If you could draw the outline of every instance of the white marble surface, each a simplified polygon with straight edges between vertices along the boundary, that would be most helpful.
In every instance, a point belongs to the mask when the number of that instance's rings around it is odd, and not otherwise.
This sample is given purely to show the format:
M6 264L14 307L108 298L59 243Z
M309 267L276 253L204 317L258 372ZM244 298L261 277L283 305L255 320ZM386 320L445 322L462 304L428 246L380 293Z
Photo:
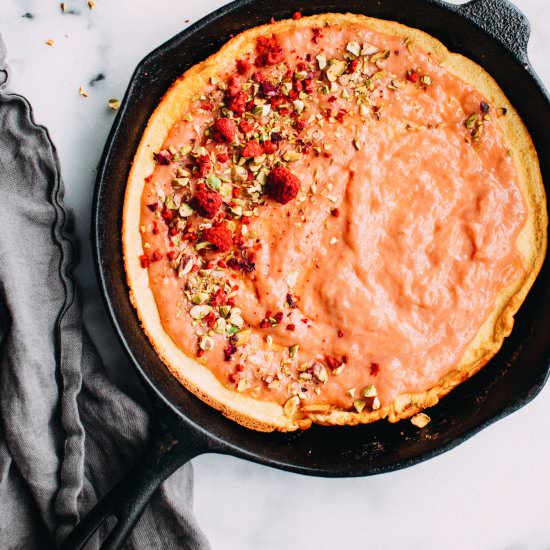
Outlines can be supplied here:
M327 550L336 548L528 550L550 550L550 385L532 403L447 454L410 469L372 478L345 480L324 480L285 473L222 456L204 456L194 461L196 476L196 513L215 550L257 550L304 549ZM97 0L95 10L89 11L85 0L67 0L67 6L80 14L61 14L57 0L0 0L0 29L8 48L11 89L25 95L34 107L36 120L48 127L58 150L67 191L65 200L75 210L77 231L81 242L82 260L76 274L84 289L86 322L116 379L126 384L133 376L126 367L98 298L92 264L89 237L90 209L96 166L114 115L105 105L109 97L122 97L135 64L154 47L225 2L221 0ZM550 0L515 0L531 21L530 59L546 85L550 88ZM78 92L81 85L90 93L88 98L81 97ZM105 78L92 85L91 81L101 73ZM54 47L44 43L52 37Z

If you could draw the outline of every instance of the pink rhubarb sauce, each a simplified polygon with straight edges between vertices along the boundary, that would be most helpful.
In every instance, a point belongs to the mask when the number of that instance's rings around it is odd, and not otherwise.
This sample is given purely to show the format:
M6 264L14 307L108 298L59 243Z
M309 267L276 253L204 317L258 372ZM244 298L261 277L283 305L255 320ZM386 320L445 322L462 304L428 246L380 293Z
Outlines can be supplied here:
M296 28L259 42L256 53L242 58L211 84L170 131L143 192L141 219L144 253L141 264L149 270L150 283L165 330L184 352L204 363L226 387L257 398L282 404L297 394L304 405L326 404L353 410L365 390L379 402L367 399L358 407L391 404L400 393L426 391L454 368L490 312L498 293L526 270L515 243L528 214L511 157L496 119L507 114L408 40L358 26L331 26L320 29ZM285 204L275 200L266 180L277 165L299 178L300 192ZM199 214L200 202L195 196L201 182L208 193L220 194L223 203L211 218ZM232 242L217 246L204 238L210 226L228 228ZM211 127L218 118L234 120L234 135L220 137ZM252 140L260 144L256 158L243 158L243 147Z

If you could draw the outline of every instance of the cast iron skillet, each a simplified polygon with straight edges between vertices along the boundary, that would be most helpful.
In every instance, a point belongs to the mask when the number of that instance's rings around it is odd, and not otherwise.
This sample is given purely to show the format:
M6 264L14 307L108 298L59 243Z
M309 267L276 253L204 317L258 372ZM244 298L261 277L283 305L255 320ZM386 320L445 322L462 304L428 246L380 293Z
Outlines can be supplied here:
M148 118L171 83L187 69L219 49L229 36L270 20L288 18L299 6L305 15L324 12L353 12L396 21L422 29L441 40L452 51L463 53L483 66L499 83L529 129L538 151L544 180L550 183L550 99L527 60L529 25L523 15L506 0L475 0L460 7L436 0L304 0L299 5L293 0L237 0L202 19L155 50L140 63L132 78L121 109L110 133L99 168L94 203L95 258L99 279L109 313L123 345L154 399L158 428L149 449L133 469L72 532L63 548L81 548L107 517L114 516L118 521L101 548L120 549L154 491L173 471L192 458L206 452L224 453L297 473L322 476L367 476L411 466L453 448L485 427L529 402L542 388L548 376L550 352L550 272L548 257L532 291L516 317L515 328L496 357L479 373L461 385L430 411L431 423L421 431L406 422L390 425L387 421L359 427L326 428L315 426L304 432L289 434L264 434L242 428L184 390L159 359L142 330L128 296L121 250L121 214L128 169Z

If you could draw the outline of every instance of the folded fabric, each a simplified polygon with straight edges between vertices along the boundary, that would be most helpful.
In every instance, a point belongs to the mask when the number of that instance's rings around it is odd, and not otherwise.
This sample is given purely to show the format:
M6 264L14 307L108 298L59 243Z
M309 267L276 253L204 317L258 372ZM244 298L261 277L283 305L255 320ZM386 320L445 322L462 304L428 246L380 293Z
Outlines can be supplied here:
M23 97L6 92L5 48L0 38L0 317L1 321L0 390L0 548L29 550L55 547L140 456L148 435L149 423L147 412L112 384L83 325L78 290L70 274L74 253L70 216L63 204L63 188L56 152L46 129L33 123L31 107ZM170 477L150 502L129 540L128 549L203 549L209 547L192 516L192 468L188 464ZM96 540L89 548L99 546Z

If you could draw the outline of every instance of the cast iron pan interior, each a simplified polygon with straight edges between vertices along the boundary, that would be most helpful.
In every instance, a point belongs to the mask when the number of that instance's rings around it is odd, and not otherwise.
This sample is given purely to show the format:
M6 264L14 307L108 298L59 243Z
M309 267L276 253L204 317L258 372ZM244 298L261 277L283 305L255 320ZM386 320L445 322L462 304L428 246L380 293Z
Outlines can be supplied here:
M331 428L313 427L307 431L290 434L262 434L241 427L204 404L181 387L159 359L141 329L129 300L121 253L121 215L125 185L131 161L149 116L171 83L187 69L216 51L231 35L274 18L288 18L298 8L306 15L330 11L363 13L371 16L393 20L424 30L441 40L450 50L464 54L482 65L498 82L528 127L538 151L544 180L550 183L550 104L548 96L528 63L526 50L530 27L524 17L506 0L478 0L459 7L433 0L314 0L299 2L288 0L238 0L211 14L165 43L143 60L132 77L127 93L108 140L100 166L95 197L95 250L98 274L107 305L118 334L134 364L150 388L166 406L159 406L157 414L165 419L169 408L177 414L169 422L192 447L179 462L204 451L228 453L264 464L304 474L327 476L360 476L381 473L409 466L443 452L462 442L486 426L526 404L540 391L547 379L550 347L550 294L548 258L527 300L516 317L516 326L501 350L481 372L455 390L429 411L432 422L420 431L407 421L392 425L384 421L360 427Z
M381 422L362 427L336 428L313 427L307 431L288 435L258 433L242 428L198 400L182 388L159 359L140 327L135 313L129 301L121 254L121 213L125 183L132 158L148 118L171 83L187 69L219 49L231 35L270 20L289 17L297 8L296 1L240 0L220 9L170 40L146 57L136 70L107 144L98 180L95 204L95 230L97 267L108 306L118 332L136 367L154 389L186 422L208 435L210 450L230 453L263 463L307 474L334 476L355 476L373 474L404 467L444 451L463 441L488 424L506 415L531 400L541 389L548 375L550 310L548 261L516 319L515 328L498 355L478 374L455 390L429 411L432 421L424 430L418 430L407 422L391 425ZM441 40L452 51L462 53L485 67L496 79L527 125L538 150L544 180L550 183L550 109L548 97L527 63L526 50L529 28L523 17L506 2L478 0L458 10L443 3L423 0L331 1L316 0L301 4L304 15L330 11L348 11L395 20L426 31ZM504 38L510 38L514 51L508 49L461 14L480 14L490 30ZM503 16L507 22L506 36L496 24Z

